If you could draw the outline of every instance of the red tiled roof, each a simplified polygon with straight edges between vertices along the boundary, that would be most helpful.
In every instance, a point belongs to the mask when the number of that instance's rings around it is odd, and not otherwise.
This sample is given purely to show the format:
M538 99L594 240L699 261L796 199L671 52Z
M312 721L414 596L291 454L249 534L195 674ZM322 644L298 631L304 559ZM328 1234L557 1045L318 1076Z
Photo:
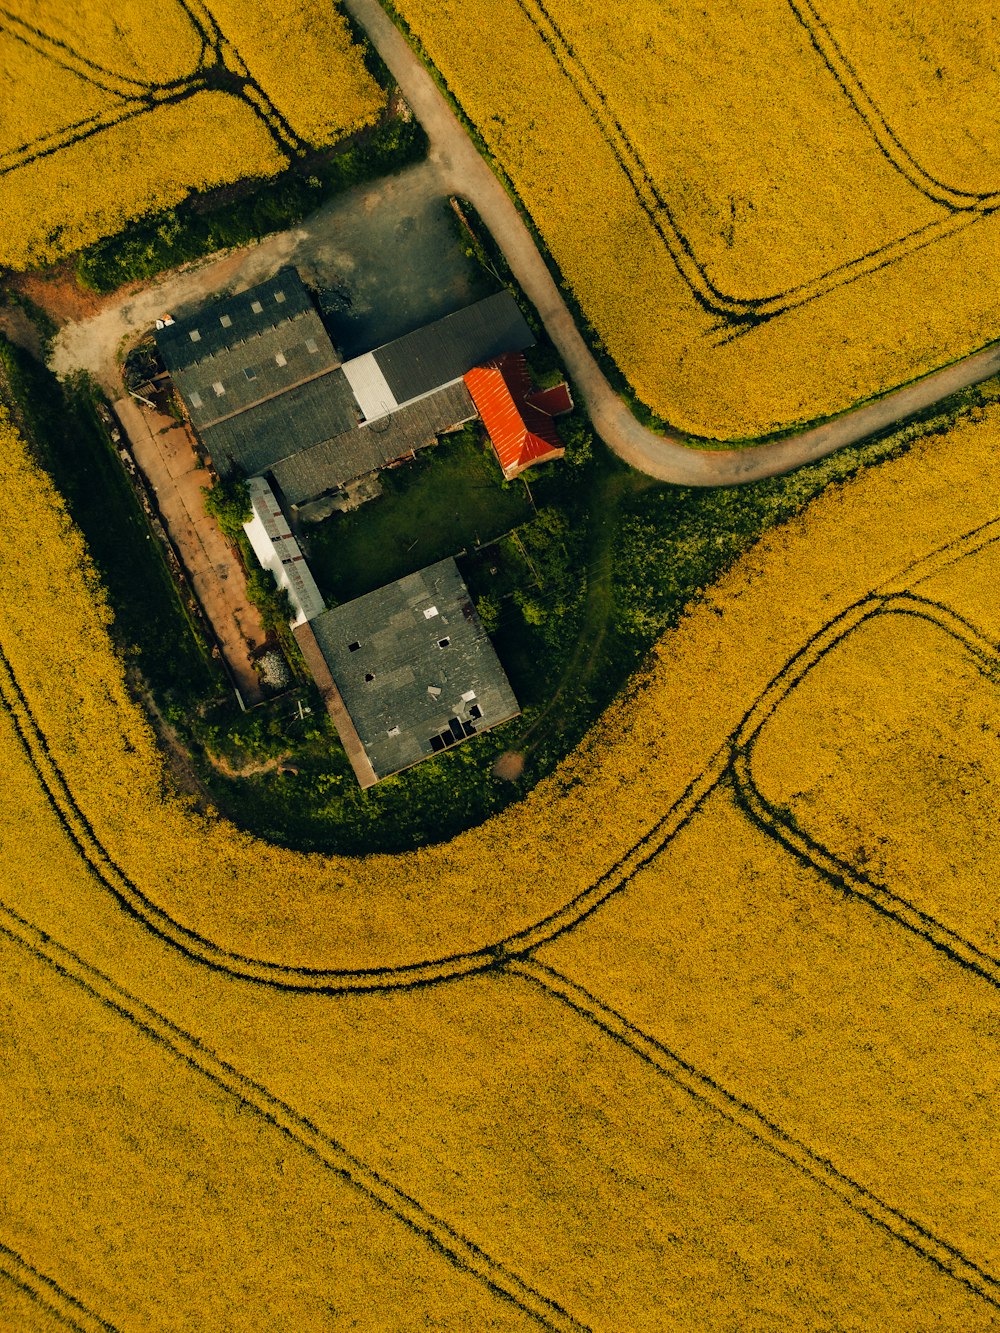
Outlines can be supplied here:
M552 421L554 413L548 402L549 395L558 391L534 392L525 356L521 353L510 353L467 372L465 382L488 432L505 477L510 479L533 464L562 456L564 452ZM566 386L562 386L566 399L572 405Z

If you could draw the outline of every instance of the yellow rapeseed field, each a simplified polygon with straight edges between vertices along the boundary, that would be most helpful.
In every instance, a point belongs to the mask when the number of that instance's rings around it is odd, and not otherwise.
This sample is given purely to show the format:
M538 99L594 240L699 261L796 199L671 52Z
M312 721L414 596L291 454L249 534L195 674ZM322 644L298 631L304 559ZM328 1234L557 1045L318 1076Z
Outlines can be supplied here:
M1000 558L1000 407L990 407L824 497L749 553L662 642L648 671L563 766L520 805L449 844L402 857L318 858L269 847L187 807L171 790L149 729L127 692L80 539L7 418L0 420L0 954L5 1142L0 1187L0 1313L44 1329L49 1311L84 1328L154 1330L191 1327L677 1330L990 1330L1000 1318L999 1160L994 1129L1000 975L989 897L997 818L997 577Z
M383 95L366 70L340 11L308 0L285 4L272 0L168 0L154 12L132 0L111 7L88 0L70 7L58 0L16 0L0 13L0 57L7 77L0 92L0 212L5 220L0 245L0 266L17 268L53 260L119 229L129 220L175 204L190 193L248 177L274 175L293 160L375 120Z
M955 359L1000 333L992 277L1000 257L1000 127L995 100L996 18L986 0L972 0L957 17L941 3L907 8L858 0L765 0L697 6L674 0L611 0L597 7L580 0L395 0L397 9L516 188L592 327L643 401L675 427L715 439L747 439L827 415Z

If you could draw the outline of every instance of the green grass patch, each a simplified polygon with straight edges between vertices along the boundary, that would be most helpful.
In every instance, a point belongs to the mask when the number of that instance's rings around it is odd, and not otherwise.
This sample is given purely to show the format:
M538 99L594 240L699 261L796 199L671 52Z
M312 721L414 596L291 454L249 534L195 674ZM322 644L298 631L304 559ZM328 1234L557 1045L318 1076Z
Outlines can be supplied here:
M489 542L532 517L532 507L522 482L504 483L497 461L476 428L468 428L419 453L414 460L382 474L383 494L350 513L336 515L305 531L311 568L323 595L341 604L447 557Z

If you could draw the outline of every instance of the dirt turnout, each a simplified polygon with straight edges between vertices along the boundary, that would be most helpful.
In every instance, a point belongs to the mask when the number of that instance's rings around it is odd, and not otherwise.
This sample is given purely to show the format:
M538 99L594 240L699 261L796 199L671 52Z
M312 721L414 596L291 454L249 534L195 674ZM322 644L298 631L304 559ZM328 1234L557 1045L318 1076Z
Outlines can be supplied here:
M135 459L155 494L156 503L197 596L221 646L221 650L246 705L259 702L263 697L258 677L249 660L251 649L262 644L266 636L258 611L248 600L244 572L216 523L205 511L202 490L210 482L209 474L199 466L190 429L173 418L142 406L129 396L116 400L114 407L130 441Z

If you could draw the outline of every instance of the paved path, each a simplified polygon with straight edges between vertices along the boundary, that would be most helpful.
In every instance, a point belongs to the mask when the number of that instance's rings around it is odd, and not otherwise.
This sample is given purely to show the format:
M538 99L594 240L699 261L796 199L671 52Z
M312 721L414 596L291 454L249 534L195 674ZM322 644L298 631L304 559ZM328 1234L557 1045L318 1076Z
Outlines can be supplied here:
M430 137L432 158L440 164L452 191L472 201L504 253L514 275L539 314L593 420L595 428L607 445L632 466L661 480L689 485L729 485L781 474L867 436L1000 371L1000 343L871 403L784 441L732 450L699 450L683 443L680 439L657 435L642 427L610 385L584 341L530 233L505 190L482 157L421 62L377 0L343 0L348 11L365 30Z
M223 654L246 705L256 704L264 697L258 677L248 659L250 646L260 646L266 638L258 610L248 601L243 570L216 523L204 510L202 488L210 482L206 470L197 468L193 441L187 428L172 418L142 407L132 398L121 398L113 405L131 444L135 460L155 494L157 506L203 610L213 628Z

